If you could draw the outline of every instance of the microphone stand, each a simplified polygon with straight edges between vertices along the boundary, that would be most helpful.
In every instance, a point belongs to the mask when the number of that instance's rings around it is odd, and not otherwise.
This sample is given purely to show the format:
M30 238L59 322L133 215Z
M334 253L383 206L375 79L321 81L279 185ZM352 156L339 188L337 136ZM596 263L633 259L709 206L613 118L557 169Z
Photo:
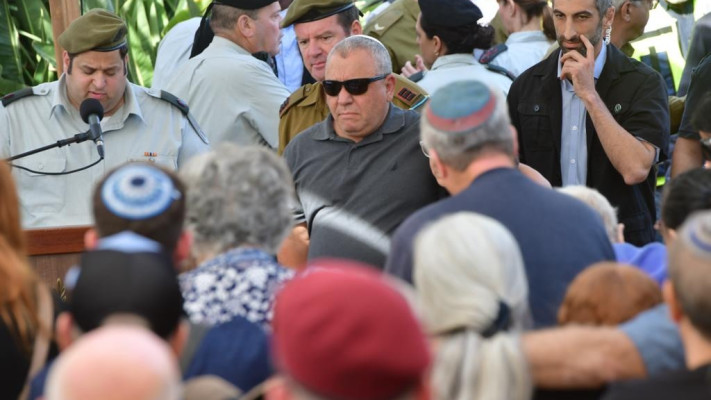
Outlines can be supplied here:
M5 160L8 161L13 161L19 159L41 152L54 148L58 148L75 143L80 143L90 139L92 139L90 130L86 132L77 134L72 137L65 139L59 140L55 143L31 150L11 157Z

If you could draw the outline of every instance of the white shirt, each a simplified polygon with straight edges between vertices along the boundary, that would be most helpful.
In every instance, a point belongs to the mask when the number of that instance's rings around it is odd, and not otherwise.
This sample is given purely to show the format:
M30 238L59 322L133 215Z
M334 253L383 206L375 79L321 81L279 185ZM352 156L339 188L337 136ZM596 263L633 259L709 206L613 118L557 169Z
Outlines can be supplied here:
M188 121L178 108L167 102L155 97L156 91L127 83L123 106L114 115L105 117L101 122L105 147L105 160L86 170L67 175L51 176L36 174L13 167L13 174L20 197L23 226L27 228L91 224L91 198L94 186L108 171L128 161L148 161L175 170L193 155L208 149L208 145L202 142ZM17 100L6 107L0 107L0 158L4 158L44 146L86 131L89 126L82 121L78 110L67 100L65 79L63 75L59 81L42 84L33 88L35 95ZM94 142L88 141L52 149L17 160L12 163L42 172L65 172L86 166L99 159Z
M416 83L432 95L438 89L452 82L467 80L478 80L484 82L493 87L498 87L507 96L512 80L502 74L490 71L484 66L477 62L472 54L454 54L441 56L437 58L432 67L425 75L422 80Z
M215 36L211 44L199 55L189 60L176 71L165 89L189 103L191 112L197 120L213 146L223 141L228 141L242 145L253 145L258 144L276 148L278 144L279 107L289 95L289 91L277 78L267 63L257 59L240 46L225 38Z
M492 60L490 64L502 67L517 76L543 59L552 43L545 35L542 31L513 32L508 38L506 42L507 50Z

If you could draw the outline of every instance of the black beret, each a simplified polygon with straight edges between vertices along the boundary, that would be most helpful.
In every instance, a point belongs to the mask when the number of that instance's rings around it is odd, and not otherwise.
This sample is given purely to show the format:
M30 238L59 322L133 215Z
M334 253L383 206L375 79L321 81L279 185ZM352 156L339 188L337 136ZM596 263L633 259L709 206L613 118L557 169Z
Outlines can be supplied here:
M245 10L255 10L264 7L273 3L278 0L220 0L212 2L217 5L224 5Z
M479 8L470 0L418 0L422 16L429 24L447 27L453 27L469 25L476 23L483 15Z

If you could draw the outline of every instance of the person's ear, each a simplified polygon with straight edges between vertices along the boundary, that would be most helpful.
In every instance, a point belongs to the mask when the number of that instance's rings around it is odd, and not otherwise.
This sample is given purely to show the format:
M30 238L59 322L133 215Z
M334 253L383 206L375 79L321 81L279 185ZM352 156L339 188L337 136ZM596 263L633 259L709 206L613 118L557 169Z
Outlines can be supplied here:
M621 5L619 14L624 21L626 22L630 22L631 18L631 3L630 1L626 1Z
M181 233L175 248L173 256L174 260L176 266L181 265L183 261L188 259L191 253L192 246L193 242L193 237L192 233L188 229L184 229Z
M55 339L60 352L63 351L71 345L74 341L73 328L74 323L72 315L68 312L64 311L58 315L55 324Z
M178 325L175 331L168 340L168 343L175 355L179 358L183 351L188 340L190 329L189 323L185 320L181 320Z
M69 67L70 61L69 53L65 50L62 53L63 67L63 71L67 72Z
M90 228L85 232L84 237L84 246L86 250L92 250L96 248L99 240L98 233L95 228Z
M430 159L430 165L433 175L437 180L439 182L441 182L447 178L449 174L449 171L447 165L445 165L439 157L438 153L433 149L429 149Z
M359 20L356 20L352 22L350 29L351 35L358 35L362 34L362 26Z
M396 81L395 77L391 72L385 79L386 89L386 93L388 101L392 101L394 94Z
M247 15L243 13L238 19L235 25L235 29L237 29L240 34L248 39L254 35L254 21Z
M677 298L675 290L673 284L668 278L662 285L662 292L663 298L665 302L668 306L670 319L678 324L684 316L684 314L679 301Z

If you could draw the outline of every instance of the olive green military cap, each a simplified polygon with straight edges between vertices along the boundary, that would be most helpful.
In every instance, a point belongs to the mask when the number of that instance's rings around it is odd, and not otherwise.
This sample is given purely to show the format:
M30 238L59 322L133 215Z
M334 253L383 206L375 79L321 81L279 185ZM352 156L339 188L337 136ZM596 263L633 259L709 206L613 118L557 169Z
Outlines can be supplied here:
M126 44L127 27L124 21L116 15L103 9L94 9L73 21L63 33L58 38L59 43L69 54L75 54L90 51L95 51L106 52L115 50Z
M282 21L281 26L286 27L296 23L310 22L318 20L340 13L356 6L352 0L294 0L289 7L286 15Z

